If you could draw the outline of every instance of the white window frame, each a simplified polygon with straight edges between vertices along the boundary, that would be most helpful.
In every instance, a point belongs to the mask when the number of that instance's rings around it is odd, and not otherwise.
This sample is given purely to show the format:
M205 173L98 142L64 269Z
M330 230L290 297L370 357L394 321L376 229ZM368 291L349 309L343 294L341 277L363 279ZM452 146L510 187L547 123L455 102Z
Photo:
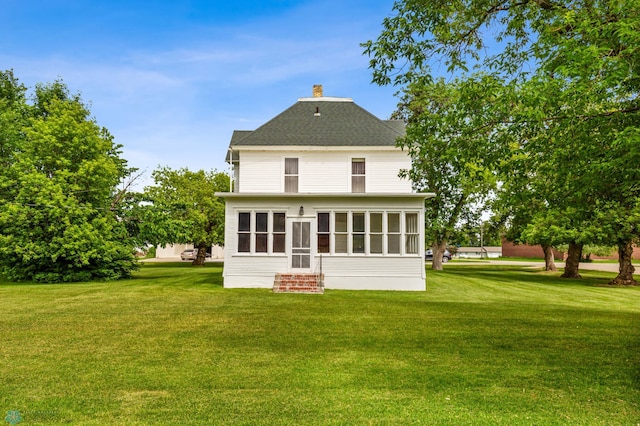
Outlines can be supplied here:
M367 185L366 172L367 162L366 158L362 157L352 157L350 160L350 192L355 193L366 193ZM354 178L362 178L362 187L363 185L362 191L355 191L354 184ZM354 173L354 163L362 163L364 168L363 172L358 174Z
M271 255L282 256L286 255L286 244L287 232L286 221L284 231L274 232L274 225L275 223L274 214L284 214L286 219L286 209L261 209L253 210L239 209L235 212L237 223L236 240L235 255L251 255L264 256ZM259 234L266 234L263 231L257 232L257 214L267 214L267 252L256 252L256 236ZM275 234L283 234L285 242L284 252L274 252L273 247ZM249 214L250 226L250 231L240 231L239 226L240 214ZM249 251L239 251L239 242L241 233L243 235L249 235Z
M300 158L296 157L285 157L283 160L283 193L298 193L300 188ZM295 160L296 164L296 173L287 173L287 160ZM296 185L295 191L287 190L287 178L295 178L295 187Z

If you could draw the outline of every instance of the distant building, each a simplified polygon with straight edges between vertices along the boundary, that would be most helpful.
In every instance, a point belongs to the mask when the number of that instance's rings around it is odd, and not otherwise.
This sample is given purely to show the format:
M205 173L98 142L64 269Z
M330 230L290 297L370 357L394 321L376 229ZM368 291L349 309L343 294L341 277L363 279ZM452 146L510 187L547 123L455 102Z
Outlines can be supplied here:
M498 258L502 256L502 247L496 247L490 246L488 247L458 247L454 256L461 259L468 258Z
M516 244L503 238L502 241L502 256L505 257L544 258L544 253L542 247L539 245ZM555 260L564 260L564 253L554 249L553 251Z

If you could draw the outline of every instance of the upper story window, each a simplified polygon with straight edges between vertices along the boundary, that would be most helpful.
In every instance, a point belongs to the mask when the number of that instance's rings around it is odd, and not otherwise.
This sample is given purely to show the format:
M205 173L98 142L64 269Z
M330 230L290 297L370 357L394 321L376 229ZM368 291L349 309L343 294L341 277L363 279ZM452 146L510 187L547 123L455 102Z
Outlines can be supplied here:
M298 170L298 158L285 158L284 186L284 192L289 193L298 193L298 177L299 179Z
M352 172L351 187L353 193L365 193L365 158L353 158L352 161Z

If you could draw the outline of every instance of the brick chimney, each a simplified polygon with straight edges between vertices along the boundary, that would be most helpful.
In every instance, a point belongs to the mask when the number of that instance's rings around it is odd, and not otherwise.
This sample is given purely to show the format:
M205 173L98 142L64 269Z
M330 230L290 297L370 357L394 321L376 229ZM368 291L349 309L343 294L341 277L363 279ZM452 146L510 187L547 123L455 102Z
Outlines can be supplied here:
M322 85L313 85L313 97L323 97L323 89Z

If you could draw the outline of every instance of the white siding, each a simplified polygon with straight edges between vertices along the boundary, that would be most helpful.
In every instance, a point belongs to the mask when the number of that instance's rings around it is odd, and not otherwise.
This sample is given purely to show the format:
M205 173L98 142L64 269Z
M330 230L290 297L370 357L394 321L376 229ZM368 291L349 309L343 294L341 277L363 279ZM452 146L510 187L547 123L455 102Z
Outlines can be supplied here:
M351 151L347 150L297 151L240 151L240 160L242 172L239 176L239 192L250 193L274 193L283 192L284 158L299 158L299 193L339 193L351 191L351 158L364 158L366 163L366 193L411 193L411 182L406 179L400 179L398 175L401 169L411 168L411 162L406 153L398 149L391 151Z
M426 290L425 263L420 257L393 257L371 256L330 257L326 256L322 260L322 268L325 275L325 289L378 290L389 290L422 291Z
M350 159L347 153L325 152L317 152L313 153L301 153L301 157L302 161L301 168L302 177L301 182L300 192L309 193L338 193L348 191L347 187L350 177Z
M224 288L272 288L274 284L275 273L286 271L288 262L287 256L264 256L232 255L226 257L224 268Z
M322 262L322 270L325 275L325 289L369 290L424 291L426 287L425 274L425 262L418 257L408 258L357 257L333 258L324 256ZM225 262L224 283L224 288L273 288L275 273L287 271L288 260L286 256L268 257L252 256L231 256L231 262ZM320 259L316 256L316 265Z
M398 151L391 153L372 153L365 156L366 162L366 178L367 192L373 192L390 193L397 192L402 193L411 192L412 188L411 182L407 179L400 179L398 175L401 169L411 169L411 162L408 156L404 152Z
M260 152L240 152L240 163L242 171L239 177L239 192L253 192L276 193L283 191L283 157L281 154Z

